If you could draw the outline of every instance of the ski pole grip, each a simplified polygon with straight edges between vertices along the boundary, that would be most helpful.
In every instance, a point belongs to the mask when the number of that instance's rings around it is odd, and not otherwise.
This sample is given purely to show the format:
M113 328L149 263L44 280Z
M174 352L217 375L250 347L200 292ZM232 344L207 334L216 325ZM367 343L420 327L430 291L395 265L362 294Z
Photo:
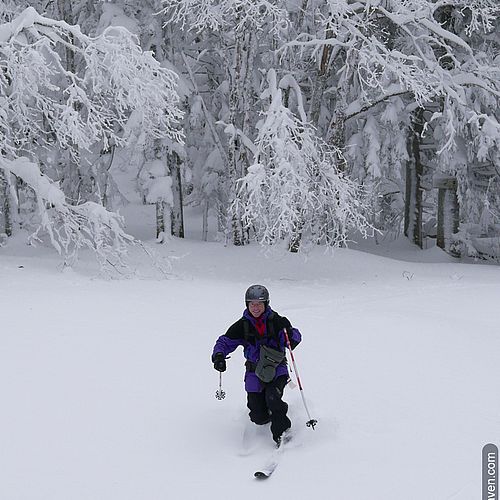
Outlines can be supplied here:
M288 349L292 352L291 344L288 335L287 330L285 327L284 330L285 339Z

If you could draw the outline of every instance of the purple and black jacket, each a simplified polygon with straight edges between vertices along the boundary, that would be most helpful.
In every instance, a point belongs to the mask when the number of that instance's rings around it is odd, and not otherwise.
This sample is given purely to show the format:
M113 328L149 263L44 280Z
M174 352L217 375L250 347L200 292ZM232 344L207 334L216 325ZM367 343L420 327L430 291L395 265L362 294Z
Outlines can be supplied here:
M221 353L226 357L239 346L243 346L247 369L245 375L245 391L250 392L261 392L265 386L256 375L254 371L260 356L260 346L265 345L278 350L284 350L286 345L284 331L286 327L292 349L301 342L301 335L298 329L292 327L288 319L279 315L268 306L262 316L266 326L264 335L260 337L255 327L255 319L246 308L241 318L228 328L226 333L218 338L214 346L212 360L216 353ZM285 361L276 367L276 378L283 375L288 376L288 369Z

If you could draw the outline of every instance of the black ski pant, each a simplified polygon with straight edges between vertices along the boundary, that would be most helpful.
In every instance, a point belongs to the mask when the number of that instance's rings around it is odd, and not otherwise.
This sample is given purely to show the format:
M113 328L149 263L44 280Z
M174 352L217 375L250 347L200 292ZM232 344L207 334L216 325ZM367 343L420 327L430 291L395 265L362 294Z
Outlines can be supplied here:
M291 421L287 416L288 404L282 400L283 392L288 380L287 376L283 375L278 377L268 384L264 384L264 390L261 392L247 392L247 406L250 411L249 416L251 421L259 425L262 425L271 422L271 430L273 438L277 443L285 430L291 427Z

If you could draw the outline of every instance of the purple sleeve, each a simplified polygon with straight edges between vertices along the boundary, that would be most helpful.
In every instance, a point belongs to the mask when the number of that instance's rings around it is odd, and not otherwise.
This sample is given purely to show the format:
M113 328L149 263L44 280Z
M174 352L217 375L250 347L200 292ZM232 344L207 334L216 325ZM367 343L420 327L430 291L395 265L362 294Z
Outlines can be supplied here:
M292 345L295 344L295 346L299 344L301 342L302 338L301 334L299 330L295 328L292 328L291 331L291 337L289 338Z
M288 337L292 348L293 349L300 343L302 339L300 331L296 328L287 328ZM287 348L286 340L284 335L284 331L283 329L280 333L280 337L284 338L283 339L283 343Z
M225 335L221 335L217 340L214 346L212 357L217 353L223 353L225 357L229 354L233 352L238 346L243 345L243 340L234 340Z

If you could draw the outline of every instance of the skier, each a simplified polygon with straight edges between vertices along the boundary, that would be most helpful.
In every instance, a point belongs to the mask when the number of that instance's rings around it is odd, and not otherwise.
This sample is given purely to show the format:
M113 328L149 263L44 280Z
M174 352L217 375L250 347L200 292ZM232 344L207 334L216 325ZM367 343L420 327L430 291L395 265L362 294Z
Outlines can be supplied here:
M226 356L232 352L239 346L243 346L246 362L245 387L250 420L259 426L271 422L271 432L274 440L279 446L283 433L291 427L291 422L287 415L288 405L282 399L284 389L289 379L285 350L286 344L285 333L286 329L292 350L301 342L301 334L290 322L286 317L282 317L269 307L269 292L263 285L251 285L245 293L246 308L241 318L228 328L226 333L218 338L213 349L212 360L215 370L223 373L226 369Z

